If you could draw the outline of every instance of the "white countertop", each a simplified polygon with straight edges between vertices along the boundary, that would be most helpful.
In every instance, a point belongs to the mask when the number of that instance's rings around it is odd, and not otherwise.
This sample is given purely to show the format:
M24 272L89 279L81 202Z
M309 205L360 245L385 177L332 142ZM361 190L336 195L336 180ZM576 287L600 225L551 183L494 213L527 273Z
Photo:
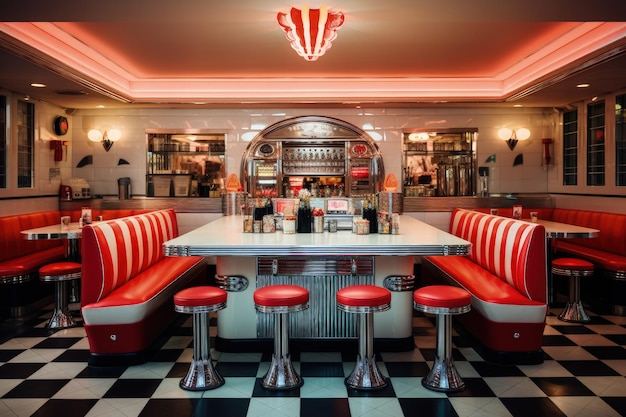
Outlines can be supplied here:
M327 231L322 233L286 234L279 230L274 233L243 233L243 216L226 216L164 243L165 253L169 255L236 256L275 256L298 255L364 255L369 256L464 255L470 252L470 243L409 216L400 216L400 233L396 235L388 234L378 234L358 235L344 229L332 234Z
M599 236L599 230L591 228L546 220L538 219L536 223L543 225L546 231L547 237L552 238L595 238Z

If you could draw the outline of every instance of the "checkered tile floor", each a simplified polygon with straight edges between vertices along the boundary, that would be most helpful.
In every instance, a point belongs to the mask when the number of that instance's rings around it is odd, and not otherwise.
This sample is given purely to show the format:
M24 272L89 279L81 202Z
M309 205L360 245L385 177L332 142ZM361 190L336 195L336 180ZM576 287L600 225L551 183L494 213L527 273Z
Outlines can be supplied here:
M384 390L364 393L346 389L343 378L350 372L356 354L302 352L294 355L295 366L306 382L300 389L287 392L269 392L260 387L260 379L269 365L269 354L213 352L218 371L225 379L225 385L215 390L200 392L183 391L177 385L186 372L192 353L191 319L186 316L166 334L166 341L150 362L137 366L105 368L87 367L88 344L83 327L49 333L43 326L48 313L44 313L16 337L0 339L0 416L131 416L296 417L487 416L586 416L593 417L626 415L626 317L592 315L592 322L586 325L562 323L557 319L558 309L554 309L549 317L544 339L545 362L541 365L523 366L494 365L483 361L467 339L456 333L453 339L455 363L468 388L463 392L450 394L428 391L421 386L421 377L426 375L434 357L435 331L432 318L416 313L414 320L415 350L410 352L378 354L379 365L384 374L390 376L391 385Z

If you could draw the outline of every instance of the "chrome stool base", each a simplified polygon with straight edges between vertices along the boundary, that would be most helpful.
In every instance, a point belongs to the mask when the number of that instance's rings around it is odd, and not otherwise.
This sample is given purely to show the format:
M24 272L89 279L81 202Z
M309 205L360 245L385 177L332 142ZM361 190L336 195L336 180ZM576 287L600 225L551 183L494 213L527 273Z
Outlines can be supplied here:
M349 376L345 380L345 385L350 388L366 390L369 389L380 389L386 387L388 383L380 371L376 363L375 354L368 358L369 357L363 357L359 354L354 368Z
M559 314L558 319L562 321L569 322L590 322L591 320L585 311L581 300L573 302L568 302L562 312Z
M223 385L225 381L217 372L213 366L211 358L204 360L192 360L187 374L179 383L180 388L187 390L194 391L209 390L217 388Z
M51 317L45 327L48 329L58 329L74 327L77 325L75 320L69 311L68 302L66 281L57 281L55 284L55 306Z
M273 354L271 363L268 371L262 380L261 385L268 390L285 390L298 388L303 385L303 379L298 375L293 366L290 355L280 356Z
M466 386L459 374L455 366L452 358L441 357L437 356L428 375L422 379L422 385L428 389L441 392L454 392L464 390Z

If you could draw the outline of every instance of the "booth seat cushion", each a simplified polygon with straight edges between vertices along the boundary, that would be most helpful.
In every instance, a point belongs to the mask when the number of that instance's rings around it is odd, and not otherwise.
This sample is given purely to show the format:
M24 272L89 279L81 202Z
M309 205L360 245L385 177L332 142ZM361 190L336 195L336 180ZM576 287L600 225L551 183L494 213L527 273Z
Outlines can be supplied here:
M524 296L513 287L466 257L458 256L449 256L447 257L430 257L426 259L455 281L472 295L472 307L478 311L490 321L503 323L524 321L525 322L544 323L546 314L546 302L534 301Z
M109 293L107 297L83 307L82 312L85 322L91 325L108 324L114 323L119 324L136 323L145 320L156 309L163 304L168 304L172 296L183 287L180 283L188 284L178 278L187 274L192 274L194 269L204 268L203 264L198 262L198 257L166 257L153 266L135 276L123 286L116 289Z
M600 231L597 238L589 239L579 238L571 239L567 239L567 243L575 245L579 245L621 256L626 256L626 228L626 215L621 214L581 210L563 209L554 209L552 220L559 222L597 229Z
M63 247L63 242L60 240L26 240L21 233L22 230L36 228L60 223L60 214L57 210L56 211L42 212L11 216L0 217L0 262L11 260L23 257L27 255L43 251L49 249Z
M600 268L611 271L626 271L626 255L619 255L601 250L588 246L584 246L563 240L558 240L554 246L557 252L579 257L583 258L591 262ZM587 239L590 241L596 239Z
M57 247L44 250L34 253L5 261L0 264L0 279L4 279L12 277L33 274L43 265L59 261L65 259L66 249L62 246L57 246Z
M525 361L532 357L533 364L543 361L541 346L547 311L547 277L545 228L538 224L456 208L451 215L450 232L472 243L471 253L466 256L425 256L422 265L422 284L429 285L442 283L463 288L471 294L471 311L467 314L460 315L458 319L488 350L497 353L494 358L504 359L503 353L510 353L508 360L515 362L517 353L522 353Z

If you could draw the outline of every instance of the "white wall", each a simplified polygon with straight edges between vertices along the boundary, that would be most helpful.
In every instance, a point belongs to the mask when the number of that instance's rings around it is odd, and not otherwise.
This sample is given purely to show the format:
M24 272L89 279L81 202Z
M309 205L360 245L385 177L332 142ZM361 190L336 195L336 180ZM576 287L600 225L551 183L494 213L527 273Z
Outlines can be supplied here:
M319 115L339 118L360 128L369 123L383 138L378 144L383 154L386 172L402 179L402 131L409 129L477 128L479 132L477 146L477 166L490 166L490 193L526 193L547 192L547 173L542 164L541 137L554 137L556 115L550 110L515 108L426 108L420 109L277 109L106 109L80 110L72 117L71 126L73 140L72 149L73 168L71 175L85 179L91 184L92 194L117 195L117 177L130 177L133 195L145 195L146 150L146 129L207 129L225 131L227 140L227 174L234 173L240 176L240 158L248 144L240 138L254 126L266 127L284 119L304 115ZM87 140L87 132L93 128L116 128L121 130L123 138L106 153L101 144ZM531 139L519 143L514 151L510 151L506 143L497 138L497 130L502 127L516 128L522 126L531 129ZM93 155L93 164L80 168L75 165L86 155ZM525 164L513 167L513 159L522 152ZM496 154L496 162L484 163L490 154ZM127 160L131 165L117 165L120 158Z

